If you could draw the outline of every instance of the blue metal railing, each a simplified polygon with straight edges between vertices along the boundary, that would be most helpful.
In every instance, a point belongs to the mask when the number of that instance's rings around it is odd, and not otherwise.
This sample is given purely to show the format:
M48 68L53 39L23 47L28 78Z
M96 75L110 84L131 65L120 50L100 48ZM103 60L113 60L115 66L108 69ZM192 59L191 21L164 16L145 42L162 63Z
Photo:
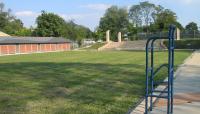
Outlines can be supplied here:
M174 36L175 28L177 28L173 25L170 25L169 30L169 32L168 37L152 37L147 40L146 47L146 87L145 104L145 114L148 114L148 99L150 96L150 105L149 110L152 111L153 105L153 97L162 98L168 99L167 100L167 114L172 114L173 112L173 86L174 68ZM159 39L168 39L169 43L168 48L168 64L164 64L159 67L154 71L154 42ZM160 82L157 84L162 83L167 83L167 90L156 90L155 91L154 86L157 82L154 82L155 75L164 67L166 67L168 68L168 72L167 77L168 75L168 81L166 82ZM149 63L149 48L150 50L151 54L150 59L150 66ZM159 95L154 95L153 93L155 92L160 92L161 94ZM164 96L162 94L164 93L168 94ZM150 48L149 46L150 42L151 43ZM150 85L150 89L149 87Z

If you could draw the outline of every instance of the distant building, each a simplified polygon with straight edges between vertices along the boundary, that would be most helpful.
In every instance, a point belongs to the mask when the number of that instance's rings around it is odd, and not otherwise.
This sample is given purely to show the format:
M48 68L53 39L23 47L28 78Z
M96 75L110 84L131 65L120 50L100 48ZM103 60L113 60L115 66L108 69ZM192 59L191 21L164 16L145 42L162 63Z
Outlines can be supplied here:
M0 37L0 55L20 54L32 53L49 52L63 51L67 51L71 49L71 42L68 40L63 38L45 37L7 37L3 36L5 37Z
M83 41L83 45L90 45L96 43L93 39L84 39Z

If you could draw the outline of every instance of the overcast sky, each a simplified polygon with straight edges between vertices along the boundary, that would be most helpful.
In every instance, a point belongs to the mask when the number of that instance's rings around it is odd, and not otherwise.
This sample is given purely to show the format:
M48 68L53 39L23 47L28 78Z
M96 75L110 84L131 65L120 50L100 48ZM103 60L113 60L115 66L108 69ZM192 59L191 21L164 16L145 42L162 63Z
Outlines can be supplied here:
M6 7L7 8L11 8L13 13L16 17L21 19L26 27L35 26L35 21L36 17L40 14L41 10L44 10L48 12L52 12L58 14L64 18L66 20L73 20L78 24L80 24L88 27L92 30L94 30L94 28L98 26L100 18L102 17L105 12L106 9L112 5L117 5L121 7L130 7L130 6L146 0L0 0L1 1L5 3ZM188 23L192 21L196 22L200 25L200 0L149 0L149 1L158 5L159 4L165 7L166 8L170 9L176 13L178 17L178 21L184 26Z

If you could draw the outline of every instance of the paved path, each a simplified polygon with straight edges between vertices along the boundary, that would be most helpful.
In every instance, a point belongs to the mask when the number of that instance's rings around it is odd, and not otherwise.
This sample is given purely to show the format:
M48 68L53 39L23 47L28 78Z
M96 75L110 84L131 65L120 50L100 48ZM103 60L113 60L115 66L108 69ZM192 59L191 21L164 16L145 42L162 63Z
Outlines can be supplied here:
M197 51L193 53L192 56L185 61L183 65L180 66L176 72L176 78L174 82L174 93L174 114L200 114L200 51ZM167 105L166 100L161 100L163 99L156 101L153 111L149 113L152 114L166 114L166 107L167 109L166 103ZM132 114L144 114L145 100L143 100L141 104L136 107L137 108L130 113ZM158 86L157 90L161 90L165 88L165 86ZM154 97L153 101L157 100Z
M187 59L183 65L179 68L177 74L176 73L176 78L174 82L174 105L174 114L200 114L200 51L196 51L191 57L192 58ZM153 110L150 114L166 114L166 101L164 100L159 100L158 103L157 101Z

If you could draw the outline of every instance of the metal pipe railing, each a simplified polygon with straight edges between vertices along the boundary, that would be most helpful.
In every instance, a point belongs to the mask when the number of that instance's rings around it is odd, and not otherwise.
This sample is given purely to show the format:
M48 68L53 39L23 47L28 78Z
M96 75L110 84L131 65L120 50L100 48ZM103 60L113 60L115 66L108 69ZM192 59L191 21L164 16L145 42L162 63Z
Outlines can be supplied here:
M145 105L145 114L148 114L148 99L150 96L150 111L152 111L153 106L153 102L152 98L154 97L161 98L167 98L168 102L167 103L167 114L173 113L173 85L174 63L174 38L175 26L171 25L169 29L169 32L168 37L152 37L147 40L146 47L146 82ZM159 39L167 39L169 40L168 51L168 64L164 64L159 67L154 71L154 42ZM163 67L167 67L168 69L168 79L167 84L168 86L167 91L162 91L154 90L154 80L155 76ZM167 96L153 95L154 92L167 93ZM149 65L149 49L151 49L150 64L150 68ZM149 90L149 84L151 85L150 89L150 93ZM149 76L150 78L150 84L149 81ZM151 44L149 48L149 46L150 42ZM149 75L150 73L150 77Z

